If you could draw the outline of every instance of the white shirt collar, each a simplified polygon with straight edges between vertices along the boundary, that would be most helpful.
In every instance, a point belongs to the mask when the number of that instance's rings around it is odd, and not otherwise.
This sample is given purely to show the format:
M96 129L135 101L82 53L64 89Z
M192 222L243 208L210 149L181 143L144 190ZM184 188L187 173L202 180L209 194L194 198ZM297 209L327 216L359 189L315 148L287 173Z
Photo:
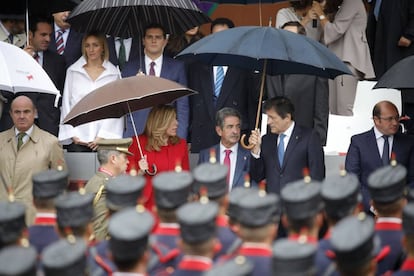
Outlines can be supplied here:
M34 127L33 125L26 131L24 132L30 137L33 131ZM17 128L13 128L15 129L15 132L16 138L17 136L20 132Z
M295 123L293 120L290 126L289 126L287 130L282 133L287 137L291 137L291 135L292 135L295 124Z

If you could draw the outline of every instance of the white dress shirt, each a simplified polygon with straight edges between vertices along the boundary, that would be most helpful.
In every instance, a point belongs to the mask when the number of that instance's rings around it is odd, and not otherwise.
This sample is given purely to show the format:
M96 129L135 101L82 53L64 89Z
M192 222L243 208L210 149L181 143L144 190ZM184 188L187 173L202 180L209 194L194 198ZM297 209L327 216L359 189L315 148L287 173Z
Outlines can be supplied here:
M145 57L146 75L149 75L151 65L151 62L155 62L154 68L155 74L155 76L160 77L163 60L163 55L159 56L158 58L154 60L150 59L146 54Z

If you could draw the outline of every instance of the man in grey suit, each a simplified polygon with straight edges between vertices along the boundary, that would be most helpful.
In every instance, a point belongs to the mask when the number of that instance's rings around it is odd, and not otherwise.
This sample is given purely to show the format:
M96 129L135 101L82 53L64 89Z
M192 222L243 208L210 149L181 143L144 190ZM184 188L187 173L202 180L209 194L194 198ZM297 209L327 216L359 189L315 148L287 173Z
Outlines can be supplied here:
M216 156L217 162L226 165L226 158L229 162L229 172L228 176L229 190L235 187L243 187L245 180L245 176L249 173L250 165L250 151L247 150L241 147L239 143L241 130L241 115L235 108L226 107L219 110L216 114L216 132L220 138L220 143L215 145L210 148L201 150L199 156L199 164L209 162L211 156L210 152L214 149Z

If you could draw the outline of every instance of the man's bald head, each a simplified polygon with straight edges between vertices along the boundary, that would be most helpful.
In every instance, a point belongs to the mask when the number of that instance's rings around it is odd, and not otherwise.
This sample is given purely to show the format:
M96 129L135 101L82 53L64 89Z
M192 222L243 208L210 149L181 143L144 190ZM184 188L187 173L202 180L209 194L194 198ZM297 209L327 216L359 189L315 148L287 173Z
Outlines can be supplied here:
M18 96L12 101L10 111L10 115L13 121L15 127L20 131L27 131L34 124L34 120L37 112L35 107L31 99L26 96Z

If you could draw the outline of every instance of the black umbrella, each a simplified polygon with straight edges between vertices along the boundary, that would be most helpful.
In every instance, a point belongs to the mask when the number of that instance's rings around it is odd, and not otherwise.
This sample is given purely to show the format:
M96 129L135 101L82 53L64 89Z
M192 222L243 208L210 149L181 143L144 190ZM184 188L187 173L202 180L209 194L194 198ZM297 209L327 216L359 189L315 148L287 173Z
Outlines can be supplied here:
M396 63L386 71L373 88L373 89L382 88L404 89L414 88L414 78L412 72L414 65L414 56L410 56L403 59Z
M73 10L68 20L72 28L80 32L87 32L91 30L98 30L106 34L123 38L134 37L142 37L145 26L151 23L158 23L162 25L169 34L178 34L183 33L192 28L210 22L210 18L198 9L196 5L190 0L92 0L85 0Z

